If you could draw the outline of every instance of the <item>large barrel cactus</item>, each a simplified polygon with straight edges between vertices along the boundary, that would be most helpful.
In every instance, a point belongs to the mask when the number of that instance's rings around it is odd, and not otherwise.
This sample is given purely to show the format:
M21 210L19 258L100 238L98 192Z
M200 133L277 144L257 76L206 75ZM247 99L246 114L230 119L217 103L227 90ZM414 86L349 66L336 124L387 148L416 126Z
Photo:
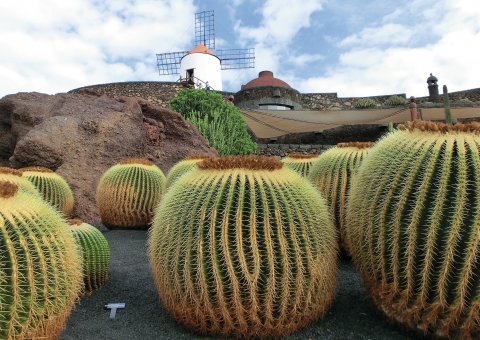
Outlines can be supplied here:
M74 204L74 197L71 189L69 185L63 177L51 170L47 168L36 166L20 169L24 177L34 184L45 200L57 209L66 215L70 215L72 212Z
M297 172L304 177L308 176L312 165L314 164L317 159L318 155L316 154L304 154L292 153L281 159L281 160L285 166Z
M4 181L9 182L18 186L23 190L39 196L41 195L37 188L27 179L22 176L22 171L6 167L0 167L0 181Z
M81 288L81 263L73 237L68 230L68 225L59 212L37 195L32 195L11 182L0 181L0 339L22 339L26 338L45 339L54 339L59 335L77 298Z
M309 179L319 190L326 199L330 207L339 236L339 240L341 249L349 253L349 248L345 241L346 211L346 205L348 192L351 185L351 180L373 143L369 142L349 142L347 143L338 143L337 146L330 149L321 154L310 170Z
M192 156L178 162L171 168L166 177L166 189L170 188L176 181L181 176L195 167L197 163L209 157L207 156Z
M169 190L157 209L148 242L151 266L161 300L166 308L176 320L202 334L250 337L281 336L299 329L325 313L335 295L337 244L334 227L325 201L318 192L305 178L286 168L275 158L247 156L207 159L197 164L197 168L182 176Z
M430 336L480 339L480 123L452 126L428 122L415 122L400 126L399 130L384 137L371 151L360 167L351 189L347 212L347 234L353 259L376 306L391 319Z
M69 223L76 242L81 252L83 261L84 292L89 293L101 287L107 283L110 263L110 249L107 240L99 230L93 226L84 222L79 219L71 219Z
M153 217L153 210L159 202L165 190L165 177L161 170L151 161L144 159L127 159L109 168L102 176L97 186L96 197L97 204L99 208L102 221L107 228L124 229L147 229Z

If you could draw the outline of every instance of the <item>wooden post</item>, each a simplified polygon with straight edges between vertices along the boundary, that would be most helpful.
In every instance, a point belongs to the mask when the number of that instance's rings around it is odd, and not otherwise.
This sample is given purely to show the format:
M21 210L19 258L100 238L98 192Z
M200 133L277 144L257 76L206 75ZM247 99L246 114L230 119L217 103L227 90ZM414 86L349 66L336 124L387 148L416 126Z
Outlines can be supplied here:
M417 120L418 118L417 109L417 105L415 102L415 97L411 96L410 98L410 102L409 107L411 115L411 121Z

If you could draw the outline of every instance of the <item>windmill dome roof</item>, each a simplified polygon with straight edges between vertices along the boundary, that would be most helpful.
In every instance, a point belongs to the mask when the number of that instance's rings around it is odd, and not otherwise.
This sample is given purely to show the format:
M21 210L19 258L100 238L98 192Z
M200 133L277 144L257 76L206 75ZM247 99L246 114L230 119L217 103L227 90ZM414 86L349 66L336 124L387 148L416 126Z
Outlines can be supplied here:
M204 45L202 44L200 44L198 45L187 53L188 54L198 53L209 54L215 56L215 54L211 51Z
M259 74L258 78L256 78L250 81L246 84L242 86L242 90L257 87L265 87L270 86L275 87L292 88L285 82L277 78L273 77L273 72L269 71L260 71Z

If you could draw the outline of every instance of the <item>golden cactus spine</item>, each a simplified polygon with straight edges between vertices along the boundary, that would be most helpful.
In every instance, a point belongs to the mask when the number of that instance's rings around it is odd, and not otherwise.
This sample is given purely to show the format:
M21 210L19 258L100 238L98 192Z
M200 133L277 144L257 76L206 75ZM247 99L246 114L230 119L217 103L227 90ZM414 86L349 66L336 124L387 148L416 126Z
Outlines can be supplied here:
M294 154L289 154L285 157L281 159L282 163L287 167L295 171L306 178L309 175L310 169L317 159L318 155L316 154L298 154L292 153Z
M195 168L197 163L209 157L191 157L178 162L171 168L166 177L166 189L170 188L179 178L187 172Z
M103 224L108 228L139 229L143 229L147 228L153 217L153 210L159 202L165 190L165 177L161 170L154 164L150 161L142 159L128 159L117 164L108 169L102 176L97 187L96 198Z
M273 157L239 157L213 158L200 162L195 169L182 176L168 192L157 209L148 242L151 266L161 300L166 308L176 320L200 333L227 336L258 337L278 337L295 331L323 315L329 307L335 295L337 244L335 231L325 201L318 192L306 179L283 167L281 162Z
M16 169L5 167L0 167L0 181L4 181L12 183L17 185L23 190L36 195L41 196L41 195L37 188L27 179L22 176L22 171Z
M54 208L38 196L26 192L14 184L4 181L0 183L0 323L0 339L54 339L58 337L72 309L81 289L81 263L73 237L68 230L68 224Z
M35 166L36 167L29 167L20 169L24 177L34 184L45 200L68 217L72 213L74 204L74 197L71 189L69 185L63 177L49 169Z
M100 288L107 283L110 263L110 249L107 241L103 234L95 227L78 219L73 219L69 221L70 225L70 229L81 252L83 261L83 268L84 290L88 293Z
M334 223L339 234L339 242L342 249L349 253L349 247L345 240L346 212L347 195L351 184L352 178L373 143L369 142L353 142L349 143L340 143L336 146L326 151L319 156L310 171L308 178L327 200L334 219Z
M390 319L430 336L480 339L480 190L479 186L480 180L480 123L453 126L417 121L398 127L402 130L387 135L372 149L360 168L351 190L347 213L347 232L353 259L374 302Z

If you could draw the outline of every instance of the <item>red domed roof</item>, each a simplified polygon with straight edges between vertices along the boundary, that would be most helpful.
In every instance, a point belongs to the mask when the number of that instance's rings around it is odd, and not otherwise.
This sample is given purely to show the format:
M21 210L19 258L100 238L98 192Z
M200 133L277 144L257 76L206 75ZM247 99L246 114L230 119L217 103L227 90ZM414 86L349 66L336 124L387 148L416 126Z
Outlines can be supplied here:
M198 53L209 54L215 56L215 54L209 50L206 46L200 43L199 45L198 45L187 53L187 54Z
M269 86L278 87L291 88L287 83L277 78L273 77L273 73L270 71L261 71L258 78L252 80L246 84L242 86L241 90L257 87L264 87Z

